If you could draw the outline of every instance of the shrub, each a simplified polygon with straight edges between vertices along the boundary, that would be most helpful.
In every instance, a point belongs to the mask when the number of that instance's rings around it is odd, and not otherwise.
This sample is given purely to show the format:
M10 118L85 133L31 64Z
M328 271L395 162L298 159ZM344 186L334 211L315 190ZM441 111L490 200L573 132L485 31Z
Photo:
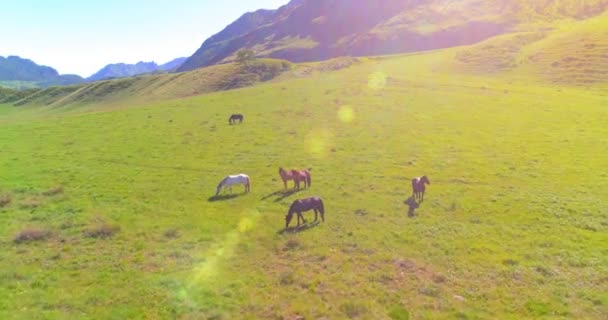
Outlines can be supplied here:
M301 246L299 240L295 239L291 239L286 242L284 250L286 251L288 250L292 250L297 248Z
M166 231L165 230L164 236L167 238L174 239L179 237L179 231L176 229L170 229Z
M60 194L64 193L62 192L64 191L62 186L58 185L58 186L53 187L41 193L45 196L52 196Z
M93 227L86 230L85 231L85 235L86 237L95 238L101 238L103 239L112 237L112 236L120 231L120 227L116 225L104 223L101 224Z
M47 239L51 236L51 232L47 230L40 229L34 228L29 228L23 230L16 235L14 239L13 238L14 243L18 244L27 242L40 241Z

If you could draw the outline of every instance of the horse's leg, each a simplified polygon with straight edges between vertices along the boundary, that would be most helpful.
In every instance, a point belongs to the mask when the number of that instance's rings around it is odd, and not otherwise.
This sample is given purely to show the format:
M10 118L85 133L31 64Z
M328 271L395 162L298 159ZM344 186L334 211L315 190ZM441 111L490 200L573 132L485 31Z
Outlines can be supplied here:
M318 213L317 209L314 209L315 217L314 222L317 222L318 220Z

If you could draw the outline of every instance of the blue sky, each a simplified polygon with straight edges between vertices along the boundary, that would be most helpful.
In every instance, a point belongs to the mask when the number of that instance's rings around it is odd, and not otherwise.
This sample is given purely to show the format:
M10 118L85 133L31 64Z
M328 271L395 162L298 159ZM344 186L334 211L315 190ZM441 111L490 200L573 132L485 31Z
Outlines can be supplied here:
M71 0L3 0L0 6L0 56L16 55L30 59L39 64L51 66L63 74L73 73L88 77L107 64L120 62L133 63L140 61L153 61L164 63L181 56L189 56L197 50L205 39L220 31L227 25L246 12L262 8L275 9L282 5L286 4L289 0Z

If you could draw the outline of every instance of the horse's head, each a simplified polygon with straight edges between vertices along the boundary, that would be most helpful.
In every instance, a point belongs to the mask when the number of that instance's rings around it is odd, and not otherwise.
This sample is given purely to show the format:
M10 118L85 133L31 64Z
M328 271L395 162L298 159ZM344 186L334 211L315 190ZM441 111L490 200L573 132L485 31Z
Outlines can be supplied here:
M424 183L431 185L429 184L431 184L430 181L427 176L423 176L421 179L421 182Z
M293 213L289 212L291 213L288 213L285 217L285 219L286 223L285 228L289 228L288 227L293 217Z

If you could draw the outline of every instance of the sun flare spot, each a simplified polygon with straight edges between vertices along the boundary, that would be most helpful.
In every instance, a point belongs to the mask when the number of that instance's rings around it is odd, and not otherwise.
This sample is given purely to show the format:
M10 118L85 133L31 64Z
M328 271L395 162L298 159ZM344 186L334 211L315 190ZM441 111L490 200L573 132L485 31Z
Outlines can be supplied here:
M334 135L328 130L320 129L322 130L315 130L309 133L306 139L306 144L308 152L312 154L315 158L326 158L333 147L334 139Z
M238 229L240 233L244 233L252 229L254 224L253 220L251 218L245 217L239 222Z
M355 117L355 112L353 108L349 106L343 106L339 109L338 113L338 117L341 122L348 123L354 121Z
M368 87L373 90L380 90L385 88L387 83L387 77L386 73L379 71L373 73L369 76L368 83Z

